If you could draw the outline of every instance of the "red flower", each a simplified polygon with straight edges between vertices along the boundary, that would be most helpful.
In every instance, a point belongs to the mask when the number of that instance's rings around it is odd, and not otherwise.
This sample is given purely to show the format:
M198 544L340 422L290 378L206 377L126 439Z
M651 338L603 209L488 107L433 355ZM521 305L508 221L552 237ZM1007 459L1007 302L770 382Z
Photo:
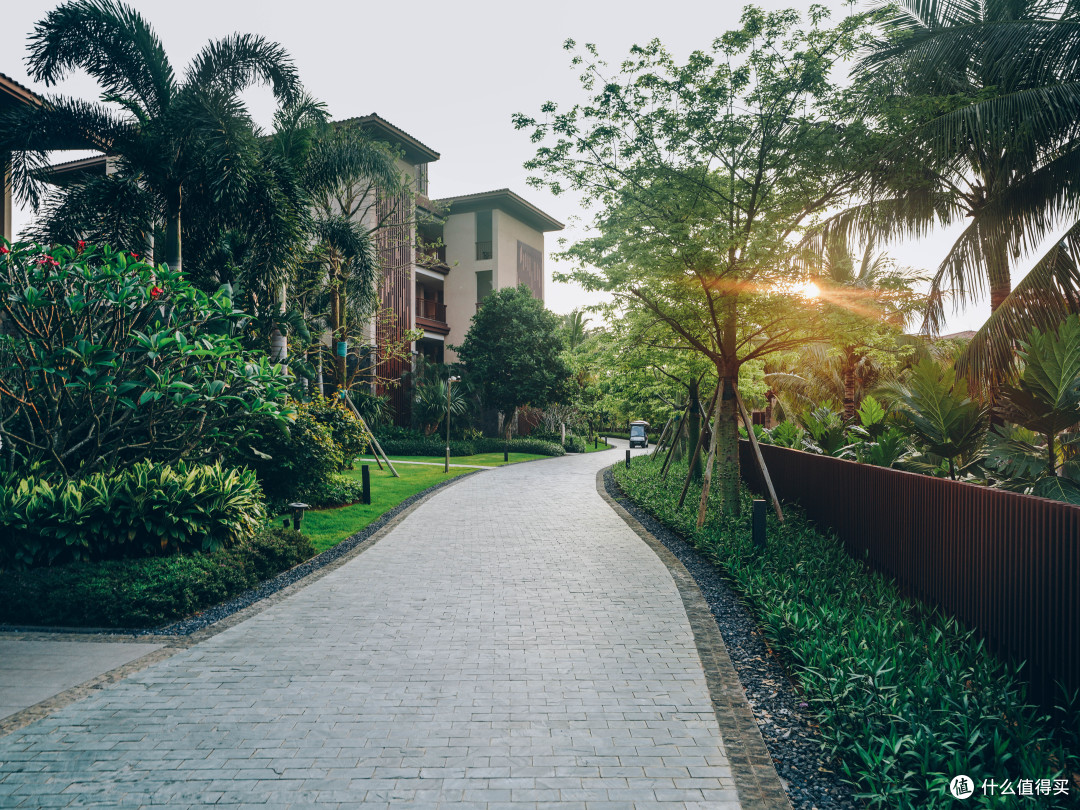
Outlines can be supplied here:
M5 246L0 245L0 254L6 254L10 252L8 248Z
M162 288L155 286L151 288L150 294L152 298L156 298L160 296L163 292Z
M86 242L80 239L77 243L77 253L82 253L85 248Z
M132 258L133 259L137 261L139 258L139 254L137 253L133 252L130 254Z
M37 263L41 266L45 266L50 265L55 267L59 265L59 263L56 259L51 256L45 255L40 258Z

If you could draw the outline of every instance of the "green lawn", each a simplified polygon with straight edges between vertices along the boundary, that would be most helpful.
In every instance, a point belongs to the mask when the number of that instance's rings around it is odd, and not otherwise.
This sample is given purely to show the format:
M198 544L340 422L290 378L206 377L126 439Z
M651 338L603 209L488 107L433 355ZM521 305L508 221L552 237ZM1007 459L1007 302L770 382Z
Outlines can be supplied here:
M317 552L324 551L363 529L380 516L409 497L440 482L468 472L470 470L453 468L446 474L441 468L416 465L400 465L396 467L401 477L395 479L388 469L380 471L375 464L370 464L372 504L368 505L359 504L322 510L310 510L305 514L301 531L310 538ZM347 476L360 480L361 474L358 463L357 469L344 472Z
M509 462L503 462L503 452L484 453L467 456L451 456L450 465L501 466L507 463L515 463L538 459L547 457L539 454L520 453L510 452L509 457ZM400 460L410 462L423 462L443 464L445 460L443 456L402 456ZM357 464L365 462L374 465L374 458L357 459ZM391 458L391 461L397 461L399 458ZM406 464L400 466L411 466Z
M597 447L594 448L593 442L586 442L586 453L598 452L610 449L614 445L609 445L603 442L599 442Z

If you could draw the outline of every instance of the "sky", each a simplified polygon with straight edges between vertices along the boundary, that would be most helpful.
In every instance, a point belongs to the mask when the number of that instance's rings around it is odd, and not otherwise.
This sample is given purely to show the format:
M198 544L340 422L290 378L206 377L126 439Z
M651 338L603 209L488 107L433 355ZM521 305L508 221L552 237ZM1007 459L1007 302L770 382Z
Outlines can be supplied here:
M560 236L572 241L586 234L588 220L572 198L528 187L523 164L535 151L526 133L515 131L510 120L515 111L536 115L547 99L566 106L584 98L563 43L567 38L598 44L602 58L615 66L633 44L659 38L678 59L708 46L723 32L737 26L742 3L695 0L603 0L547 0L543 4L484 0L413 0L407 3L318 0L134 0L133 5L147 18L160 37L177 73L209 41L236 32L257 33L282 44L292 56L308 91L327 104L334 119L377 113L441 154L430 167L430 196L445 197L509 187L569 227L564 232L546 235L546 304L560 314L599 300L576 286L554 282L550 273L560 265L550 257ZM78 74L51 90L31 81L24 66L27 36L57 3L53 0L5 2L0 71L35 90L95 99L99 92L93 81ZM949 245L949 234L935 234L924 240L889 247L898 264L933 269ZM946 332L977 328L989 312L985 300L948 319ZM256 122L269 128L274 106L268 89L247 94ZM807 0L758 0L757 6L808 8ZM30 212L16 211L15 233L29 223Z

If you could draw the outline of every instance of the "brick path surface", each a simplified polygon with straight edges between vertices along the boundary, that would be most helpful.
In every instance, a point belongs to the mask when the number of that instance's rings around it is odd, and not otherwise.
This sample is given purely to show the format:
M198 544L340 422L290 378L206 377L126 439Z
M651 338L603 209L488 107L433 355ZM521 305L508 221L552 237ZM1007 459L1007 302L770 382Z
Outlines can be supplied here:
M365 552L278 605L0 739L0 808L151 806L564 808L585 810L669 807L733 810L740 806L690 625L677 589L663 563L597 494L596 471L618 459L611 451L516 465L472 476L432 496Z

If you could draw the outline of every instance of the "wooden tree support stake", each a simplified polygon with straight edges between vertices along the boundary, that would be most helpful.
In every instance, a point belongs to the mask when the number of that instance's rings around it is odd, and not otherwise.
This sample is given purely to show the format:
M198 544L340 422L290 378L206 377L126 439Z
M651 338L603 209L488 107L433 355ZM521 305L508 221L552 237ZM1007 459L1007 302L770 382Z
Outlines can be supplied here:
M681 437L688 429L688 418L690 410L689 400L682 414L678 428L674 430L670 446L661 473L661 477L665 479L677 445Z
M700 529L704 524L716 453L720 419L723 384L723 377L718 384L717 394L715 398L714 412L710 445L705 471L696 527Z
M380 454L395 478L400 478L400 475L393 466L388 457L382 449L373 433L349 396L347 391L342 391L343 397L370 436L374 447L376 451L374 455L381 471L383 469L382 464L379 460Z
M668 430L674 418L673 416L667 420L658 440L650 457L650 459L655 458L662 446L667 436Z
M677 507L677 509L681 509L683 505L693 474L693 458L701 452L705 436L708 431L708 427L698 432L700 433L694 450L694 454L689 458L691 462L689 466L688 473L683 485ZM713 399L710 403L708 411L712 411L719 393L719 386L714 393ZM706 425L708 425L708 413L703 411L706 421ZM699 400L699 408L701 407Z
M752 420L742 400L741 396L736 388L735 393L737 402L749 439L776 513L780 523L785 522L781 507L753 429Z

